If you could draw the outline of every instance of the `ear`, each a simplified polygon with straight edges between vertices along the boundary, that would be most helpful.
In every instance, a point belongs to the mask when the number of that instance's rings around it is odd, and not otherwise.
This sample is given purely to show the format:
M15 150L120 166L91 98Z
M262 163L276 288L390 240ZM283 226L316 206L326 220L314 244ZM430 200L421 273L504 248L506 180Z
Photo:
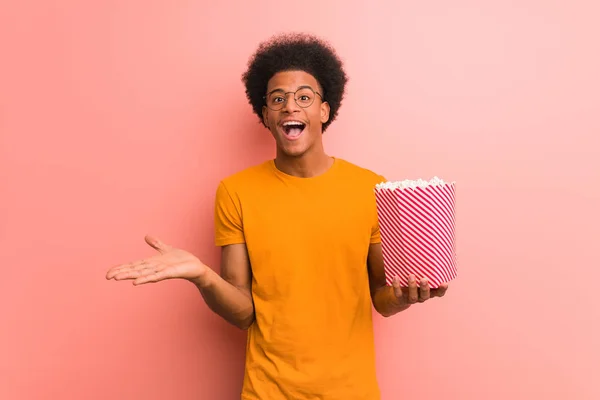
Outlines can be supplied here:
M326 123L329 119L330 113L330 107L328 103L327 102L323 102L322 104L321 102L320 115L320 119L322 124Z
M262 112L263 124L268 128L269 128L268 119L268 108L265 106L262 107Z

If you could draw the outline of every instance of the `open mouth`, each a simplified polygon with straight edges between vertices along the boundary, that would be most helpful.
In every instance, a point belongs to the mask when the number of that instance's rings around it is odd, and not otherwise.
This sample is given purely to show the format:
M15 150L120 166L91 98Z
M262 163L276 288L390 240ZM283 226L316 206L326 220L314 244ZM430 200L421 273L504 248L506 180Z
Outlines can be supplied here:
M287 121L282 124L283 131L288 139L295 139L299 137L302 133L303 132L306 125L303 123L299 121Z

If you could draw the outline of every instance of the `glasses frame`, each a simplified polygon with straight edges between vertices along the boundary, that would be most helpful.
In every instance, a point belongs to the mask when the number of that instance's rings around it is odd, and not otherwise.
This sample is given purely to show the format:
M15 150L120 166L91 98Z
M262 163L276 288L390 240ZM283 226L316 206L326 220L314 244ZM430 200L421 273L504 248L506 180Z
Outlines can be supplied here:
M294 100L297 105L302 108L308 108L314 104L314 98L310 105L304 106L300 105L296 97L296 93L301 90L308 89L320 97L322 102L324 102L323 96L320 93L309 86L300 86L296 91L292 91L284 92L280 89L276 89L269 92L263 96L263 100L267 108L268 108L274 111L279 111L284 108L288 101L288 94L294 94ZM283 92L284 101L279 108L274 108L270 107L267 101L267 97L275 92Z

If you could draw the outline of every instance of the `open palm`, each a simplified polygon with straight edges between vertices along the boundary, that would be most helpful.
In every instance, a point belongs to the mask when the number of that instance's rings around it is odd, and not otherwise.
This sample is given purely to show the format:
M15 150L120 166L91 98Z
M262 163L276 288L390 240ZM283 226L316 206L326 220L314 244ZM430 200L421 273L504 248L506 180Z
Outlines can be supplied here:
M139 285L151 282L156 282L168 279L185 279L193 281L200 279L203 275L207 268L199 259L188 252L165 244L156 238L151 236L145 236L145 242L158 251L157 255L147 258L116 266L110 269L106 275L106 279L123 280L133 280L133 285Z

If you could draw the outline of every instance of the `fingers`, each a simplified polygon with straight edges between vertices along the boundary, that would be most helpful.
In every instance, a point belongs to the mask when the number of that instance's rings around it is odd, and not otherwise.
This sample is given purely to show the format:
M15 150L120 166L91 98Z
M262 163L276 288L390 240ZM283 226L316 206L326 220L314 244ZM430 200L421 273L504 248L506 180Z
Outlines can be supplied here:
M123 280L133 280L133 285L141 285L141 284L157 282L174 277L174 268L170 268L166 265L161 263L155 263L151 264L146 264L144 268L138 269L132 269L124 270L115 275L114 279L118 281Z
M135 279L141 276L145 276L152 273L159 271L165 268L163 264L156 262L145 262L145 263L137 265L127 268L121 268L114 271L110 274L108 279L114 279L118 281L128 279Z
M155 262L151 259L145 259L143 260L138 260L130 263L122 264L112 268L107 272L106 279L111 279L120 274L125 272L136 271L143 269L155 264Z
M421 278L418 282L414 274L410 274L408 278L408 288L406 298L407 303L412 304L419 302L422 303L434 297L443 297L448 288L448 283L441 283L438 288L431 289L427 278ZM399 280L396 276L393 281L394 292L398 298L403 294Z
M143 274L134 280L133 283L135 285L142 285L142 284L158 282L163 280L173 278L172 269L164 267L154 271L148 270L147 273Z
M176 278L182 271L178 271L178 266L168 265L158 261L150 262L144 261L142 262L132 263L120 268L116 268L106 276L109 279L113 279L117 281L124 280L133 280L133 284L137 286L143 284L157 282L167 279Z
M408 280L408 303L412 304L416 303L419 299L419 294L418 287L414 274L410 274Z
M163 254L167 252L172 249L172 246L170 246L165 244L157 238L153 236L149 235L148 234L145 238L146 243L158 251L162 254Z
M392 284L396 298L401 299L402 299L403 295L403 292L400 283L399 276L398 278L397 276L393 278Z
M430 289L427 278L421 278L420 282L419 291L419 297L418 301L420 302L424 302L430 298Z
M157 260L153 257L150 258L119 265L110 269L106 275L106 279L113 279L117 280L128 279L136 279L140 277L146 276L150 273L157 272ZM148 235L145 238L146 243L158 251L162 254L166 253L172 249L172 246L167 245L154 236Z
M448 288L448 284L446 283L442 283L437 289L433 289L431 292L432 297L443 297L445 294Z

